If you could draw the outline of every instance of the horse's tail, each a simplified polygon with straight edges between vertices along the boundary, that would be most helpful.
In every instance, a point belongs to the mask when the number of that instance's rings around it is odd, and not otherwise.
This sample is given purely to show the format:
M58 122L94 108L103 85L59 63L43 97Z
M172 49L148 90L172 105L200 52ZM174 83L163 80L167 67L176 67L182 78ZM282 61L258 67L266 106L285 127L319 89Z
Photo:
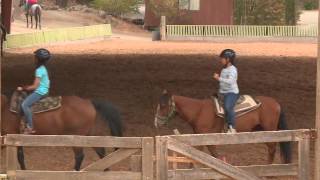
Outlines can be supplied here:
M292 156L291 147L291 142L280 142L280 146L281 154L283 158L283 159L286 164L291 163L292 159L291 160ZM287 124L286 122L285 115L282 109L281 110L279 119L278 128L280 130L288 130Z
M122 137L122 125L120 113L117 108L110 103L102 100L92 100L92 104L93 104L97 112L101 117L104 120L108 123L109 127L111 130L111 135L113 136L117 136Z

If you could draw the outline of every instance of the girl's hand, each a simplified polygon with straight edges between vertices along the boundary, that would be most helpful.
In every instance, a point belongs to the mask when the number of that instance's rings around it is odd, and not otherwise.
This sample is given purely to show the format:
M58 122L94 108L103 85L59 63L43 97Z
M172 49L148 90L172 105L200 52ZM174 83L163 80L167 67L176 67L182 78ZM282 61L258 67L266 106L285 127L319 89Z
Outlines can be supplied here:
M214 79L219 80L220 77L219 74L215 73L213 77Z
M23 91L23 88L21 87L17 87L18 92L19 91Z

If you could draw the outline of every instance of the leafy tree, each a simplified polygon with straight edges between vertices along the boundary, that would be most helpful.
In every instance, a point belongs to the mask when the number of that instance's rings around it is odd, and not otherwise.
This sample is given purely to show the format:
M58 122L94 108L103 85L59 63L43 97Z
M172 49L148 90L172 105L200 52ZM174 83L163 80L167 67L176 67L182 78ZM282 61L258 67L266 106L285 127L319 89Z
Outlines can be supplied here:
M184 7L188 6L188 0L148 0L148 5L151 10L156 17L156 18L160 18L162 16L166 16L166 18L167 24L171 24L175 22L180 22L182 23L190 17L189 15L190 15L189 11L185 10L181 10L180 7Z
M127 13L138 12L139 4L140 6L143 2L143 0L93 0L93 6L99 9L103 10L109 14L115 16L120 16Z
M300 13L298 9L296 0L235 0L235 24L261 25L295 25L299 17Z

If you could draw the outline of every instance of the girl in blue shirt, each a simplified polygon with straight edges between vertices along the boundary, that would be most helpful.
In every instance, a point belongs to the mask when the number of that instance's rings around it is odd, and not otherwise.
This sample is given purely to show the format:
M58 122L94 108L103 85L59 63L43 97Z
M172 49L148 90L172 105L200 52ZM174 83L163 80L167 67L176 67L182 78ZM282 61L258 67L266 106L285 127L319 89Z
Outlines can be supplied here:
M31 107L34 103L38 101L49 94L50 82L48 73L46 65L46 63L50 60L51 56L50 52L47 50L42 48L37 50L34 53L36 67L35 74L35 78L33 84L31 85L20 87L17 88L18 91L32 91L32 92L23 102L21 106L23 112L25 116L27 122L27 126L25 129L24 133L27 134L33 134L36 132L33 128L32 114Z

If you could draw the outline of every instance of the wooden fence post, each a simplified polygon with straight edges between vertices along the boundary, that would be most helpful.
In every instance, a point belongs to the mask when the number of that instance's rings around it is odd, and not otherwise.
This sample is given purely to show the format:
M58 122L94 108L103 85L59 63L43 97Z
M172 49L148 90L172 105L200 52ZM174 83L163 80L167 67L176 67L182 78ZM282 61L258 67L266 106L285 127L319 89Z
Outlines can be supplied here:
M0 111L0 138L1 136L0 145L0 168L1 174L4 170L2 168L2 147L3 143L2 134L2 114ZM2 67L1 69L2 65L2 58L0 55L0 93L2 96L2 81L1 83L2 75L2 69L1 71ZM0 103L0 109L2 109L2 103Z
M167 180L168 178L168 156L167 139L168 139L167 137L163 137L157 136L156 139L156 170L157 180Z
M7 150L6 161L7 174L9 178L10 179L14 179L15 175L16 175L17 165L18 160L17 159L17 147L13 146L7 146L6 149Z
M320 178L320 8L319 6L318 17L318 50L317 69L317 80L316 101L316 114L315 127L317 131L317 138L315 144L315 169L314 167L315 178L313 179L319 180ZM320 2L320 0L319 0L319 4Z
M172 167L175 171L178 167L178 163L177 162L173 162L172 165ZM173 131L175 135L180 135L181 134L178 129L174 129ZM175 152L173 152L173 156L172 154L173 158L179 157L177 156L179 155Z
M298 177L299 175L299 180L309 180L310 178L310 157L309 159L310 151L310 138L308 137L304 137L303 139L299 141L298 147L299 159L299 170Z
M161 40L166 40L167 39L166 30L166 17L165 16L161 16L161 25L160 29L161 35Z
M153 175L154 177L153 170L153 158L154 146L154 142L153 138L143 138L142 143L142 180L153 180Z

